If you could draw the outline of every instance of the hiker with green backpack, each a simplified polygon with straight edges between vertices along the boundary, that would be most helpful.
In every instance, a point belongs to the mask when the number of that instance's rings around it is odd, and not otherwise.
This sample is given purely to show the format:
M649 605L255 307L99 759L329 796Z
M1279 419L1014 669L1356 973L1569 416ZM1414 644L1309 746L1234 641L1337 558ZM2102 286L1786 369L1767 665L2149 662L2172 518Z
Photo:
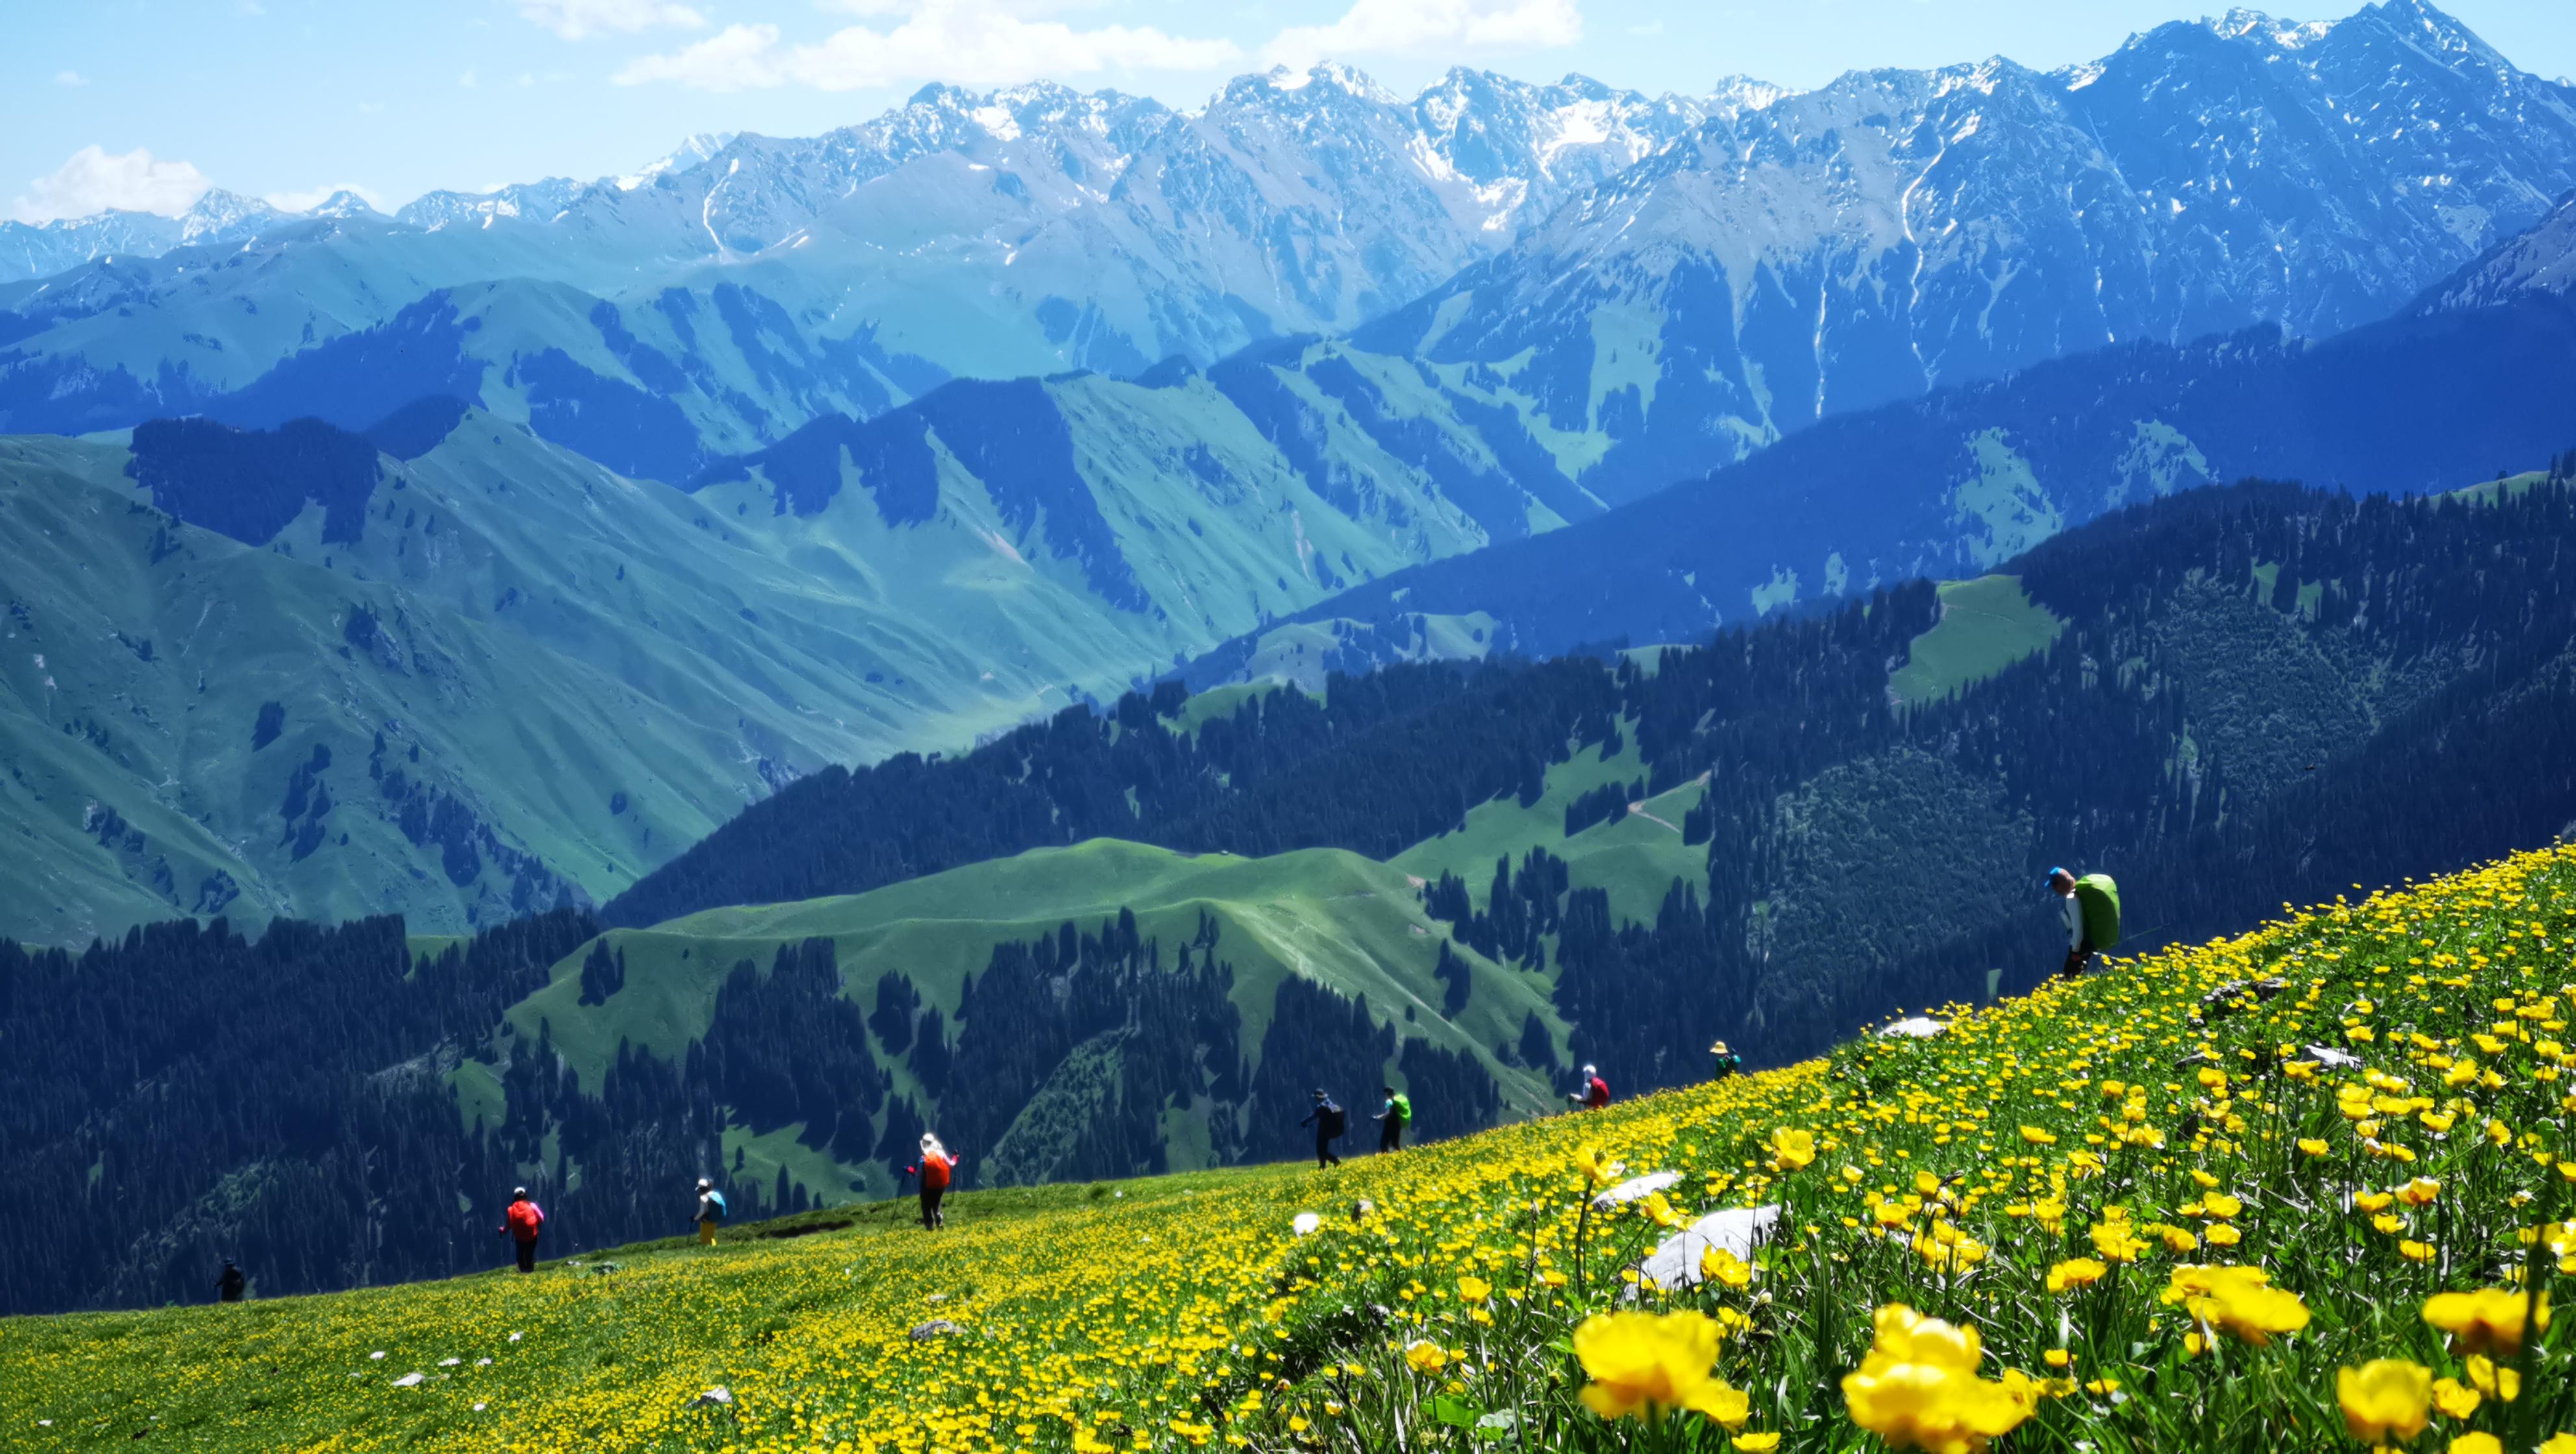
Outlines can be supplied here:
M1412 1113L1409 1097L1390 1086L1381 1086L1384 1102L1381 1111L1373 1118L1381 1123L1380 1153L1400 1150L1403 1130L1409 1123Z
M2116 947L2120 936L2120 904L2117 885L2109 875L2094 873L2078 877L2062 866L2050 869L2046 884L2059 898L2068 937L2068 951L2060 974L2078 977L2088 966L2094 954Z

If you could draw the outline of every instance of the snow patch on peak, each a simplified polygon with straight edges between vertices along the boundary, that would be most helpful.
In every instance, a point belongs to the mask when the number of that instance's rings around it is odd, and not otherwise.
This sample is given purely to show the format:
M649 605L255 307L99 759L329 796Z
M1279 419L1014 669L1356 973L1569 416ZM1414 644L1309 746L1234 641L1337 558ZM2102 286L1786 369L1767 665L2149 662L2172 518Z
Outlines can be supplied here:
M1737 74L1720 78L1709 97L1713 107L1729 119L1747 113L1763 111L1780 101L1801 94L1795 89L1746 75Z
M967 112L968 117L998 140L1006 142L1018 139L1021 134L1019 120L1010 109L998 104L987 104Z
M612 183L619 191L631 191L663 176L684 172L713 158L733 143L740 133L732 131L697 133L684 140L677 148L634 173L615 178Z

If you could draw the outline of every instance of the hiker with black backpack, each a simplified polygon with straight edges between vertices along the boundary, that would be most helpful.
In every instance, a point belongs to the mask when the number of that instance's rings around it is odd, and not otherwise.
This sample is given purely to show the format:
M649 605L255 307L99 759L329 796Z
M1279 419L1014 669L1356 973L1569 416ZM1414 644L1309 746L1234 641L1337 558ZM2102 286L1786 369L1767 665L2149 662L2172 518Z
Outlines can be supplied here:
M2068 939L2068 949L2060 974L2069 978L2079 976L2089 965L2094 955L2115 947L2119 941L2121 910L2116 882L2107 874L2093 873L2078 877L2062 866L2050 869L2046 886L2058 896Z
M1315 1131L1315 1143L1319 1169L1340 1164L1340 1158L1332 1148L1332 1142L1338 1139L1346 1130L1346 1111L1319 1087L1312 1092L1314 1104L1308 1116L1299 1123L1300 1127L1312 1125Z
M723 1194L714 1188L711 1178L701 1177L696 1182L697 1202L694 1217L700 1246L715 1246L717 1228L727 1214L728 1208Z
M1381 1123L1379 1153L1401 1150L1403 1131L1410 1121L1412 1113L1409 1098L1390 1086L1382 1086L1383 1104L1381 1111L1373 1118Z

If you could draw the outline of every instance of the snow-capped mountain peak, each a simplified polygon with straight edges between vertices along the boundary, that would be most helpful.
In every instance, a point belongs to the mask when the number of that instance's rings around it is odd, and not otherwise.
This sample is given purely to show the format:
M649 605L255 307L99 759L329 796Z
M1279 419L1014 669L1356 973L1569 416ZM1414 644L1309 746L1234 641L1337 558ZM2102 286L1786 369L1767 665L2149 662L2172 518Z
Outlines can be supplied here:
M691 136L670 152L635 172L616 178L614 184L618 189L629 191L648 184L659 177L688 170L716 156L732 143L739 132L726 131L699 133Z

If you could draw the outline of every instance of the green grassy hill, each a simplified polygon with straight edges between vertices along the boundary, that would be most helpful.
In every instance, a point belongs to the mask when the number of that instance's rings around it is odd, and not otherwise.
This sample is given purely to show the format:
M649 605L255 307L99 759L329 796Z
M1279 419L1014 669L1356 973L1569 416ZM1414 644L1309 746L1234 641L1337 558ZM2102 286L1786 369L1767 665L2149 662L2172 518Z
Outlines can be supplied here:
M955 1020L964 979L984 970L995 945L1044 937L1070 921L1086 931L1131 910L1140 934L1175 948L1214 928L1214 954L1230 965L1245 1054L1255 1061L1282 981L1292 976L1367 1004L1402 1039L1418 1039L1470 1057L1500 1086L1509 1114L1531 1113L1554 1100L1544 1073L1497 1057L1533 1014L1554 1025L1547 979L1451 947L1470 964L1474 990L1457 1015L1442 1017L1443 989L1431 972L1448 927L1424 915L1415 879L1401 869L1330 849L1260 859L1186 854L1115 840L1096 840L956 869L857 896L707 912L643 930L615 930L558 965L550 986L511 1009L505 1034L520 1048L543 1036L584 1085L595 1090L621 1043L675 1061L710 1027L719 986L739 962L766 968L780 947L818 938L832 941L846 999L872 1007L880 978L899 972L917 988L924 1004ZM879 1193L890 1185L887 1167L874 1161L837 1165L783 1136L752 1138L737 1124L726 1145L749 1147L737 1179L764 1186L784 1164L794 1180L840 1200L853 1182ZM455 1076L463 1113L497 1125L507 1109L495 1081L469 1061ZM582 1005L581 965L598 946L623 957L624 987L598 1004ZM936 1099L878 1033L875 1050L901 1095L935 1117ZM1204 1164L1205 1136L1174 1125L1168 1151L1175 1167Z
M1952 1007L1934 1040L1859 1039L1817 1061L1357 1162L1326 1173L1289 1165L953 1196L947 1232L921 1233L898 1202L729 1228L713 1250L677 1238L447 1281L249 1304L10 1320L0 1328L0 1424L13 1450L175 1446L213 1451L1151 1450L1447 1448L1849 1450L1976 1436L1959 1447L2323 1452L2396 1443L2557 1454L2576 1433L2576 1320L2529 1318L2534 1295L2563 1307L2576 1279L2563 942L2576 931L2576 863L2561 851L2527 855L2400 892L2339 899L2232 938L2128 961L1981 1012ZM1645 1272L1647 1255L1703 1214L1776 1208L1770 1233ZM1874 1397L1890 1365L1911 1363L1916 1399ZM1919 1315L1975 1330L1970 1357L1942 1356L1959 1339ZM1659 1350L1650 1382L1618 1346ZM1670 1172L1652 1197L1616 1184Z
M0 571L11 611L0 669L0 727L14 766L0 793L0 867L28 889L0 909L0 935L67 945L180 913L335 918L395 910L420 932L454 932L569 896L602 901L783 782L827 764L957 748L1016 723L1098 697L1355 580L1487 538L1431 478L1353 433L1328 451L1333 469L1377 486L1331 501L1200 377L1158 389L1075 375L1046 386L1105 534L1093 542L942 452L929 519L890 523L883 482L841 454L835 494L811 514L787 510L764 471L693 494L616 475L503 419L476 411L418 459L385 461L354 538L326 539L327 512L310 506L272 539L248 544L170 517L128 478L122 445L31 436L0 440ZM253 742L269 702L282 712L274 738Z

